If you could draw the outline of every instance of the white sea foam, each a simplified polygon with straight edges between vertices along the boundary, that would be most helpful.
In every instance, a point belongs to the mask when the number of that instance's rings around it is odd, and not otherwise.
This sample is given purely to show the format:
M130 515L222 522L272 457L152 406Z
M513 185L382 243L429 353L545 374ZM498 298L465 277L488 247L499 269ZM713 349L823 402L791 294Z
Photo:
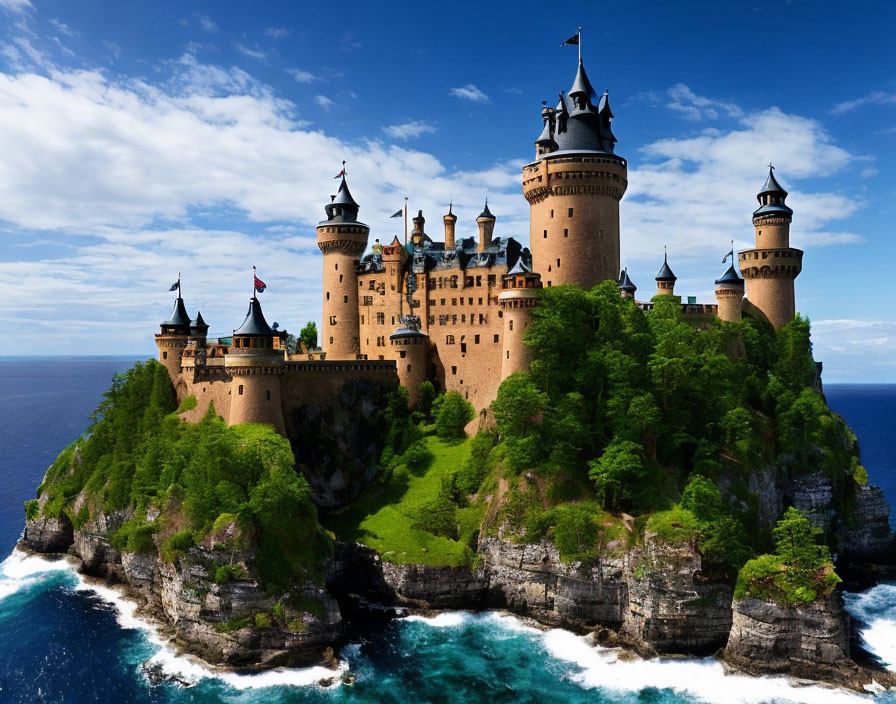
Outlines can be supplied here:
M415 614L404 617L402 620L409 622L420 622L435 628L447 628L460 626L470 621L475 616L467 612L443 612L431 617L427 617Z
M51 574L73 569L71 564L64 559L51 560L39 556L29 555L15 548L10 555L0 563L0 600L5 598L39 583Z
M664 659L626 661L618 660L618 651L592 645L584 638L567 631L556 629L544 633L543 642L552 657L574 664L579 670L570 675L570 679L587 688L602 688L626 692L638 692L647 687L671 690L689 695L706 702L724 704L742 703L787 702L811 704L853 704L869 701L866 697L839 690L816 686L798 686L782 677L753 677L744 675L726 674L721 664L711 659L694 660Z
M881 660L888 669L896 671L896 584L881 584L861 593L850 593L845 595L847 609L854 618L864 623L865 627L860 630L861 637L866 648Z

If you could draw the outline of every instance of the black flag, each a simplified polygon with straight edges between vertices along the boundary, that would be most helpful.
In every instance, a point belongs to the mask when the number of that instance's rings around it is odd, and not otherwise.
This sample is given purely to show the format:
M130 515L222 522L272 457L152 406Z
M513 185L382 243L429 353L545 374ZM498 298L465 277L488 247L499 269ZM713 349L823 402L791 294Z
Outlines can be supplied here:
M399 210L391 216L389 217L392 218L397 218L402 216L403 211L401 210Z
M169 291L174 291L179 289L180 287L180 282L179 280L174 283L170 287Z
M561 46L570 45L579 45L580 34L576 34L571 37L561 44Z

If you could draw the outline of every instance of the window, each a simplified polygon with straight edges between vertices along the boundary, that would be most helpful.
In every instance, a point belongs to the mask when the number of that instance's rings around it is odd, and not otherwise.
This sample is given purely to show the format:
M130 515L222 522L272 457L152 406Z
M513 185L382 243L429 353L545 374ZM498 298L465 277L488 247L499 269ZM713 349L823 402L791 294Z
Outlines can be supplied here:
M495 334L494 337L494 342L497 343L499 342L499 334Z
M598 239L600 239L602 240L604 235L603 230L604 229L598 229Z
M554 216L554 211L553 208L550 212L551 214L551 218L555 217Z
M466 344L465 342L461 342L460 346L461 348L461 353L464 354L465 354L467 350L466 348Z
M511 318L509 321L509 330L512 331L513 329L513 322L514 322Z
M348 303L348 295L343 295L344 303Z
M483 304L483 298L480 297L478 300L478 304L481 305Z
M340 274L339 277L339 282L342 283L343 281L343 274Z
M391 318L391 321L392 325L395 325L395 318L394 314Z
M399 353L400 358L405 358L406 356L406 351L402 350Z
M543 230L543 238L547 238L547 229Z
M509 350L507 350L506 353L506 358L509 359L510 357Z
M270 390L267 390L266 393L266 399L269 403L271 400L271 394Z
M326 292L326 300L330 300L330 292Z
M601 264L604 271L608 270L609 266L608 258L606 255L602 255L601 260Z
M487 280L488 286L494 286L496 281L496 276L497 275L492 274L488 275Z
M446 338L446 344L451 345L455 344L455 340L454 335L447 335Z
M239 395L243 395L244 389L243 385L239 385L238 388L238 393Z
M334 341L334 337L332 336L330 336L329 339L329 344L331 344L332 345Z
M442 298L441 300L440 298L440 305L444 306L445 305L446 299Z
M477 275L476 278L476 286L480 286L482 285L481 278L482 280L482 276L481 275Z
M408 364L406 370L407 368L407 372L410 372L411 370L411 364Z
M335 263L334 267L338 272L338 263Z
M559 257L556 261L556 265L559 269L560 265L560 261Z
M471 297L468 299L469 305L473 305L473 298Z
M452 366L452 374L455 375L457 374L457 368L456 366Z
M162 357L163 359L167 359L167 351L163 351L162 353Z
M385 313L383 312L378 312L376 315L376 321L378 325L384 325L385 323Z
M565 228L564 231L564 237L567 238L568 238L568 229Z

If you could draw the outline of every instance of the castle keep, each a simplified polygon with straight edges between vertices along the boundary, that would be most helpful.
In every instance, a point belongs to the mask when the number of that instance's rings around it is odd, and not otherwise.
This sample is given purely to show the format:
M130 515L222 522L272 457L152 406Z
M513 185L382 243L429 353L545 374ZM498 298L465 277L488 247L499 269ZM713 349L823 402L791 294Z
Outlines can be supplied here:
M343 171L337 192L324 207L326 218L315 228L323 264L322 321L318 351L297 347L292 337L267 325L258 298L253 296L244 322L228 337L210 340L201 313L191 320L180 295L156 338L160 360L170 372L180 397L197 396L197 408L187 413L190 419L202 418L210 401L230 424L261 421L285 433L288 410L299 403L323 403L348 379L406 386L413 405L421 382L428 379L441 389L459 392L479 410L489 407L503 378L528 368L531 357L523 339L542 288L572 283L587 289L608 279L616 281L622 296L649 310L654 302L635 300L637 288L620 265L619 204L627 188L627 161L616 154L608 92L596 95L580 57L572 88L560 94L556 106L541 108L542 131L535 141L535 159L522 170L522 191L530 206L530 249L511 237L495 236L496 220L486 203L476 221L477 235L458 238L452 207L442 218L443 234L430 236L422 210L414 217L410 241L368 246L370 228L358 219L360 207L351 194ZM724 321L739 321L744 313L769 321L777 330L795 315L794 280L801 270L802 251L790 247L788 234L793 211L784 203L787 195L770 170L753 217L757 247L737 253L737 261L715 283L716 304L681 303L683 315L716 315ZM676 279L666 256L656 276L656 296L675 296Z

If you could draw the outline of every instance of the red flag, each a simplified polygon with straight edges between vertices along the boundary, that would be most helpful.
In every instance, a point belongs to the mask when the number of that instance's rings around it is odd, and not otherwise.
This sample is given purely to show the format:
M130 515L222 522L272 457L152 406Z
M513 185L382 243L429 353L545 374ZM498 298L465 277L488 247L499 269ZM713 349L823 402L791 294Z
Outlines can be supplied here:
M333 178L338 178L345 175L345 170L344 168Z
M260 292L264 292L266 288L266 284L256 276L254 276L254 287L255 291Z

